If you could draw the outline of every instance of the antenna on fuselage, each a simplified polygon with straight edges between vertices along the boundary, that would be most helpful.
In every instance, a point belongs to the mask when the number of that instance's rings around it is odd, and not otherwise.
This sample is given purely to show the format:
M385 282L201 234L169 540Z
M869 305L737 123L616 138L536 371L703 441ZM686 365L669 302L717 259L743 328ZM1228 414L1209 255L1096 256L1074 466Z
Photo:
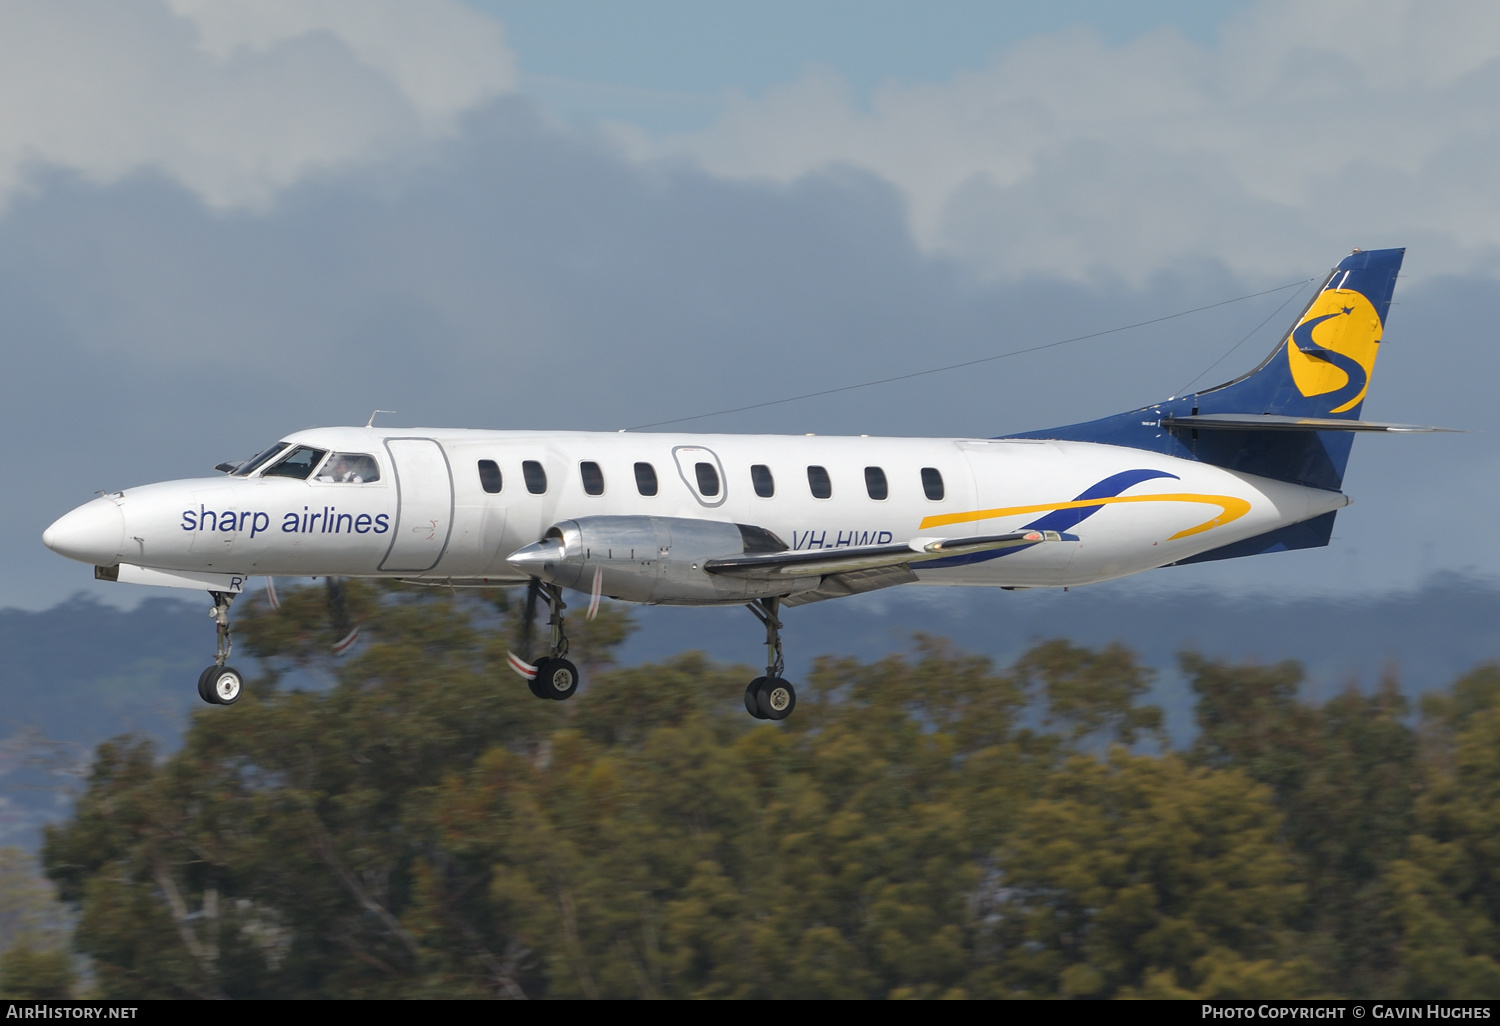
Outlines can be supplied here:
M381 413L388 413L393 414L397 411L393 411L376 409L372 413L365 427L369 428L373 427L373 423L376 416Z

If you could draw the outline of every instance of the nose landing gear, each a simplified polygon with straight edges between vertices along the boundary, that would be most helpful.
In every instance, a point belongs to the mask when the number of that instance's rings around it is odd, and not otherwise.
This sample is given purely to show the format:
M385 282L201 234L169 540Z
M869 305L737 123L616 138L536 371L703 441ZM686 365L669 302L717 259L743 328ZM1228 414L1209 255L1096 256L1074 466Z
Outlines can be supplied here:
M545 592L550 614L548 622L551 629L551 644L548 657L538 660L535 666L536 673L528 682L532 694L537 698L553 700L565 700L573 696L578 687L579 675L576 666L566 658L569 646L565 631L563 612L567 607L562 598L562 587L545 583L542 587Z
M243 679L239 672L226 664L232 650L231 628L228 615L231 604L236 596L232 593L209 591L215 603L209 614L214 617L217 627L217 647L214 663L201 672L198 682L198 693L204 701L211 704L230 705L237 701L242 691Z
M772 597L747 604L747 608L763 622L766 628L767 665L765 676L754 678L747 687L743 698L748 713L757 719L778 721L786 718L795 710L796 694L792 685L781 677L784 670L784 658L780 632L783 625L779 619L780 598Z

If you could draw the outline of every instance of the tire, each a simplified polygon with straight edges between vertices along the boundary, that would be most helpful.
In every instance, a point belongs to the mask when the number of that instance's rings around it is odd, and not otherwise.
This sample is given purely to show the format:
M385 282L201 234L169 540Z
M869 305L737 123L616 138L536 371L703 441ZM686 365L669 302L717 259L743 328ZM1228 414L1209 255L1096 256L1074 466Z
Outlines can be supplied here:
M780 678L768 678L763 681L757 689L757 706L764 719L778 721L786 719L795 710L796 700L795 690L791 684Z
M203 701L209 704L219 704L214 694L213 687L213 679L219 668L215 665L210 665L201 672L198 681L198 694Z
M211 704L220 705L231 705L238 701L243 691L243 679L241 674L232 667L214 665L205 669L200 675L198 686L200 698Z
M544 675L551 660L544 658L535 663L536 674L527 682L530 690L534 697L545 700L550 700L551 696L544 690Z
M568 660L560 658L544 660L535 679L539 684L539 689L546 697L561 701L572 697L578 688L579 678L576 666Z
M766 677L757 677L749 683L744 694L744 702L747 712L756 719L763 720L767 717L760 711L758 694L760 686L765 682Z

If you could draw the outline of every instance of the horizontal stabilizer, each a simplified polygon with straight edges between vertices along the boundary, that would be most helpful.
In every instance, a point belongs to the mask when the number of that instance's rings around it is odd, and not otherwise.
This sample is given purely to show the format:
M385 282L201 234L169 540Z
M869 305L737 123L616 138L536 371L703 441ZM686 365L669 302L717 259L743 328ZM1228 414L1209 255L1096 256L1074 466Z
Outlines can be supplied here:
M1165 428L1188 428L1198 430L1271 431L1321 431L1410 433L1453 432L1457 429L1428 426L1331 418L1299 417L1263 414L1220 413L1163 417L1159 423Z
M960 538L918 537L906 543L741 555L709 560L702 567L709 573L755 578L794 577L812 576L905 565L929 560L986 551L1023 547L1045 542L1077 540L1075 536L1052 531L1031 530L1001 535Z

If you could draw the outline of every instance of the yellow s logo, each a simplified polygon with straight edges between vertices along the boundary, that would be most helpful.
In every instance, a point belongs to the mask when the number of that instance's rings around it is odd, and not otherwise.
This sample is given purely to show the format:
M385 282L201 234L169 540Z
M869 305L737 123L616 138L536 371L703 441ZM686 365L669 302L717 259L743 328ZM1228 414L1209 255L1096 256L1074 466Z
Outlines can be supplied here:
M1329 413L1341 413L1355 408L1365 397L1382 333L1381 321L1370 301L1363 294L1351 290L1329 289L1322 292L1293 331L1286 349L1293 381L1304 397L1331 394Z

